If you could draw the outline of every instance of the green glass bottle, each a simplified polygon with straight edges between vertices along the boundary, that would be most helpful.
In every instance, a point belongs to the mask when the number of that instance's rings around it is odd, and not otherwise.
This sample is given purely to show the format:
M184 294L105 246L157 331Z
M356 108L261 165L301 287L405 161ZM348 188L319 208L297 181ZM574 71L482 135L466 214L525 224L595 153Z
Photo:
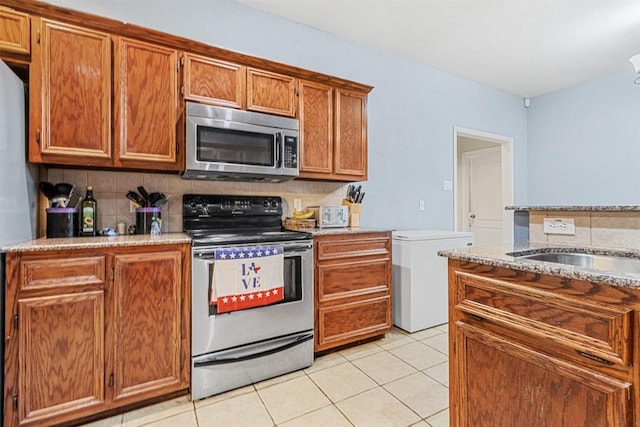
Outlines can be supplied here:
M81 207L81 225L80 236L95 236L97 229L97 202L93 196L93 186L87 186L85 198L82 200Z

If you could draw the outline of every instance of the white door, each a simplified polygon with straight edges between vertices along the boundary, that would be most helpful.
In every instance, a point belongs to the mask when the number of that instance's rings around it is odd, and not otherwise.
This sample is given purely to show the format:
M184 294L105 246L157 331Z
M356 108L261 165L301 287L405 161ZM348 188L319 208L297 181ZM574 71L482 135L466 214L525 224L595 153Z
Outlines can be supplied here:
M504 203L503 205L501 150L500 146L467 152L463 154L463 180L462 184L463 198L463 208L466 213L462 221L464 231L470 231L474 233L476 246L497 244L503 243L503 217Z

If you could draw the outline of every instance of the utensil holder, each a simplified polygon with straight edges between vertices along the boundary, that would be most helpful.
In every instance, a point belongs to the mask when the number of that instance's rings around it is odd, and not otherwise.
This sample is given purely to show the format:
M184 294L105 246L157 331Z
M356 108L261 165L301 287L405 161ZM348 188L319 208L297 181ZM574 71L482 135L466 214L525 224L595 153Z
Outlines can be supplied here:
M136 234L161 234L161 208L155 207L136 208Z
M79 235L78 209L74 208L46 208L46 238L65 237L75 237Z
M349 227L359 227L360 215L362 211L362 203L352 203L344 198L341 205L349 207Z

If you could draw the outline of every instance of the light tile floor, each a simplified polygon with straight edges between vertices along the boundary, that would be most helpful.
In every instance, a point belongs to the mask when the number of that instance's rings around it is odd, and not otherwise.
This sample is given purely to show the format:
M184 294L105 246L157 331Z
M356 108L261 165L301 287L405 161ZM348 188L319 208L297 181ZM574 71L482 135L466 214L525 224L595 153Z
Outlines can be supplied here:
M448 427L448 397L447 324L410 334L395 328L382 339L319 357L311 367L205 399L193 402L186 396L85 425L89 427L128 427L147 426L151 427L276 426L288 427L413 426Z

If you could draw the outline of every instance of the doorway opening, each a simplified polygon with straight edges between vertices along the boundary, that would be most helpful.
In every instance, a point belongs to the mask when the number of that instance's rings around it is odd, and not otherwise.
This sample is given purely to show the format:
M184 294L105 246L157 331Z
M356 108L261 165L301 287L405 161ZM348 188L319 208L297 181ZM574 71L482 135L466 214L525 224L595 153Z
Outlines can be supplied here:
M474 130L454 127L454 221L456 231L473 231L476 246L513 243L513 212L504 210L505 206L513 205L513 138Z

